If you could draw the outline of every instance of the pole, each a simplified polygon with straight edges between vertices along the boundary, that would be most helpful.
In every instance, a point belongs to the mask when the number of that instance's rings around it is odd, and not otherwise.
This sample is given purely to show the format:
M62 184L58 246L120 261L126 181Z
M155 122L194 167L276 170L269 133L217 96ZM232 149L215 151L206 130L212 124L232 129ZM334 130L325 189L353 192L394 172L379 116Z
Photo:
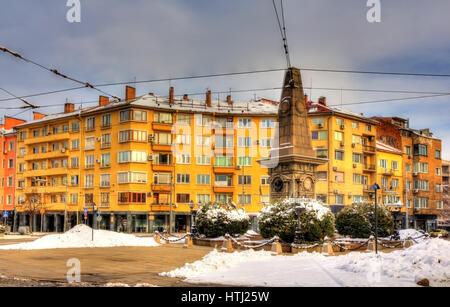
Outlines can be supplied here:
M375 189L375 250L377 255L378 250L377 245L378 247L378 224L377 207L377 189Z
M404 199L406 211L405 218L405 229L407 229L409 228L409 224L408 207L408 192L407 175L407 171L405 167L405 192Z
M94 241L94 221L95 217L94 212L95 208L95 204L93 201L92 206L93 217L92 230L92 241Z
M172 186L173 176L171 172L170 174L170 187L169 204L169 210L170 208L169 217L169 234L173 233L172 232L173 216L172 193Z

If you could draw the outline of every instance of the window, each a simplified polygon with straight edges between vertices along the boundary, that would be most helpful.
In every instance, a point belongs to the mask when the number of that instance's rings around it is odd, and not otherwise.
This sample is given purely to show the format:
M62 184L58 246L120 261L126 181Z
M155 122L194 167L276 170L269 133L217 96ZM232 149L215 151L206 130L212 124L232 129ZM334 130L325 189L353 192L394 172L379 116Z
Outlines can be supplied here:
M69 167L68 166L68 160L66 159L62 159L61 162L61 166L65 168Z
M230 119L226 118L216 117L215 120L215 127L219 127L221 129L233 129L233 121L231 117Z
M414 183L414 188L415 190L428 191L429 189L429 182L426 180L415 180Z
M86 174L85 176L84 187L87 188L93 188L94 182L94 175L92 174Z
M249 175L239 175L238 178L238 184L241 185L251 185L252 183L252 177Z
M94 168L94 155L88 155L86 156L85 157L85 168Z
M229 167L233 166L233 159L232 157L222 156L216 156L214 160L214 166L217 167Z
M342 194L338 194L335 196L336 204L344 204L344 195Z
M372 127L370 124L366 124L366 131L370 132Z
M101 141L101 148L110 148L111 146L111 134L109 133L105 133L107 134L102 134Z
M442 174L442 169L440 168L436 168L436 176L441 176Z
M233 148L233 136L220 136L216 135L215 138L215 147L218 148Z
M273 119L262 119L261 122L261 128L274 128L275 126L275 120ZM323 121L323 118L322 119Z
M79 149L79 139L76 139L72 140L72 145L71 145L73 150L75 150Z
M436 184L436 192L438 193L442 193L442 185L440 184Z
M340 118L336 118L336 123L338 126L343 125L344 125L344 120Z
M72 132L78 132L80 127L79 122L72 122Z
M157 165L171 165L172 163L172 155L167 153L158 153L153 155L154 164Z
M436 201L436 209L443 209L443 201Z
M119 192L118 195L118 201L120 204L131 203L136 203L145 204L146 202L146 193L128 192Z
M147 157L148 159L147 152L145 151L122 151L118 153L118 162L121 163L135 162L142 163L147 162Z
M238 147L250 147L251 145L251 137L238 137Z
M414 200L414 207L418 209L423 208L428 208L429 204L429 200L428 198L420 197L415 197Z
M231 203L232 201L232 194L215 194L215 201L219 203L225 204L227 203Z
M106 207L110 205L110 193L108 192L101 192L100 195L100 200L101 206L102 206Z
M100 187L110 187L110 174L101 174L100 177Z
M191 164L191 156L188 154L179 154L177 155L176 156L176 163L179 164Z
M352 122L351 126L352 126L353 129L359 129L359 123L357 122Z
M314 124L323 124L324 122L324 118L322 117L315 117L311 118L311 123Z
M211 122L211 116L205 115L196 115L197 121L197 125L200 126L210 126Z
M392 170L398 170L398 164L399 166L398 161L391 161L391 166Z
M197 184L208 185L210 184L210 175L208 174L198 174L197 177Z
M231 187L232 185L232 176L230 175L215 175L215 186L222 187Z
M206 204L204 203L209 203L210 201L210 194L197 194L197 202L199 203Z
M428 163L420 162L415 162L413 165L413 171L419 173L423 173L427 174L428 172Z
M92 193L85 193L85 205L88 206L92 206L92 205L94 202L94 194Z
M13 176L8 176L7 185L7 187L12 187L13 185Z
M91 136L93 137L86 137L85 142L85 150L93 150L95 147L95 137Z
M252 124L252 120L249 118L239 118L238 121L238 128L251 128Z
M353 184L362 184L366 183L364 181L364 176L363 176L360 174L353 174Z
M38 154L39 152L39 147L33 147L33 154Z
M123 143L124 142L128 142L132 141L139 142L147 142L147 133L146 131L134 130L121 130L123 131L119 131L119 142Z
M411 155L411 147L409 146L404 146L404 150L405 154L410 155Z
M189 184L190 182L190 174L176 174L176 183L179 184Z
M239 194L238 197L238 203L241 204L246 205L251 204L251 195L249 194Z
M79 158L77 157L72 157L71 160L71 167L74 168L78 168L79 166Z
M8 159L8 168L14 168L14 159Z
M196 145L201 146L210 146L211 144L211 137L209 136L198 135L196 138Z
M77 186L78 184L78 175L72 175L71 178L70 184L73 186Z
M179 203L189 203L190 201L190 194L176 194L176 202Z
M388 178L384 177L381 178L381 183L382 187L386 189L387 190L389 185L388 182Z
M327 138L327 131L312 131L312 139L315 140L326 140Z
M111 114L106 114L102 115L102 128L106 128L111 126Z
M172 113L170 113L156 112L154 115L154 120L156 123L160 123L171 124L173 123L173 117Z
M32 170L38 170L39 168L39 163L35 162L33 162L32 165Z
M211 157L206 155L200 155L196 156L196 164L201 165L210 165L211 163Z
M22 172L26 171L26 164L24 163L20 163L19 166L19 171Z
M131 121L136 121L147 122L147 113L146 111L134 110L123 110L125 111L121 111L119 116L120 118L120 122ZM170 117L170 124L171 122L171 115ZM156 115L155 113L155 117L156 119ZM157 122L160 122L158 121L154 120ZM168 114L172 115L169 113L168 113Z
M252 164L252 162L251 157L245 156L241 157L238 157L238 165L241 166L251 166Z
M391 187L394 188L394 189L399 187L399 179L392 179L391 183Z
M435 153L435 158L437 159L441 159L441 151L440 150L436 150Z
M158 145L172 145L172 135L169 133L155 133L154 136L154 143Z
M320 181L326 181L327 179L327 172L325 171L319 171L321 172L317 172L317 180Z
M19 189L23 189L25 186L25 181L23 178L22 180L18 180L18 187Z
M103 153L105 154L101 154L101 167L109 167L111 162L110 159L110 153Z
M53 134L58 134L60 131L59 126L54 126L53 129Z
M387 167L388 161L385 159L380 159L379 162L379 166L382 168L387 169Z
M269 178L271 177L267 176L261 176L261 185L264 186L268 186L269 184Z
M262 148L265 148L272 147L272 139L270 138L262 138L260 142Z
M355 163L361 163L361 154L357 153L353 153L352 156L352 161Z
M335 172L335 182L339 183L343 183L344 181L344 172Z
M154 184L165 184L163 185L171 184L171 173L154 173Z
M59 168L59 161L57 160L52 160L51 163L51 167L54 168Z
M27 131L23 131L19 133L19 137L21 141L25 140L27 135L26 132Z
M52 151L58 151L59 149L59 143L53 143L52 146Z
M64 124L62 127L63 132L69 132L69 125L68 124Z
M415 144L414 147L414 155L428 156L427 147L427 145L421 144Z
M344 159L344 151L339 150L335 150L335 158L336 160L340 160L343 161Z
M20 150L20 156L25 156L26 154L26 148L25 147L21 147Z
M362 137L358 135L352 135L352 143L355 144L362 144Z
M178 134L180 135L176 135L175 140L175 144L191 145L191 135L187 134Z
M177 114L177 124L191 125L191 115L189 114L185 114L179 113L181 114Z
M147 183L147 173L145 172L119 172L118 175L118 182L119 184L132 183Z
M91 117L86 119L86 131L91 131L95 130L95 117Z
M341 132L336 131L334 132L335 140L339 141L343 141L344 134Z
M328 158L328 149L315 149L316 153L316 157L319 158L329 159Z
M33 137L39 137L40 135L40 130L33 130Z

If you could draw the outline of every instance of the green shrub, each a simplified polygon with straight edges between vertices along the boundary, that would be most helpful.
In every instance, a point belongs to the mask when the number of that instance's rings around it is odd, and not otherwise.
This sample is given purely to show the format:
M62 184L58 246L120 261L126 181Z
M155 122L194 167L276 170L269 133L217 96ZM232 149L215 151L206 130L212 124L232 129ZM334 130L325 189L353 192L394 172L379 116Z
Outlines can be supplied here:
M298 220L295 210L297 206L307 209L303 211L300 217L302 233L306 242L315 242L323 240L325 236L332 237L334 234L334 216L327 206L315 200L304 199L297 203L287 200L277 201L263 208L259 218L259 226L261 234L264 238L270 238L276 235L280 237L283 241L289 242L293 242L295 236L295 232L297 228Z
M0 225L0 234L2 234L6 233L7 229L7 226L3 225Z
M209 238L219 237L228 233L229 235L243 234L248 230L250 225L249 216L241 209L236 209L229 205L224 205L216 203L209 203L200 207L196 216L196 227L199 233L204 235Z

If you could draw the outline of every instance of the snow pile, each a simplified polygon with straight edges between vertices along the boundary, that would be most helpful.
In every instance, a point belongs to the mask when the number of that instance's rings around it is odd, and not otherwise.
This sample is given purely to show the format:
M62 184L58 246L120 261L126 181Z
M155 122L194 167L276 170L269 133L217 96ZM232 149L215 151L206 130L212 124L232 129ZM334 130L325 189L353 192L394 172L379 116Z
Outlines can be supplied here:
M81 224L74 227L68 231L62 234L47 235L32 242L0 246L0 249L7 250L12 249L27 250L44 249L67 248L82 248L105 247L128 246L158 246L158 245L153 238L142 238L129 234L119 233L103 230L94 230L94 241L92 241L92 230L93 229L83 224Z
M249 236L260 235L258 233L253 230L248 230L245 234L245 235Z
M440 239L432 239L415 245L405 250L378 254L353 252L342 256L326 257L320 254L303 252L292 256L272 256L271 252L249 250L244 252L224 253L213 251L200 260L169 272L161 273L160 275L172 277L184 277L189 283L209 283L245 286L416 286L417 279L428 278L432 286L450 286L450 242Z
M425 238L424 233L421 232L414 229L401 229L403 230L399 230L400 238L400 240L407 240L409 236L410 237L413 239L418 240L422 240Z

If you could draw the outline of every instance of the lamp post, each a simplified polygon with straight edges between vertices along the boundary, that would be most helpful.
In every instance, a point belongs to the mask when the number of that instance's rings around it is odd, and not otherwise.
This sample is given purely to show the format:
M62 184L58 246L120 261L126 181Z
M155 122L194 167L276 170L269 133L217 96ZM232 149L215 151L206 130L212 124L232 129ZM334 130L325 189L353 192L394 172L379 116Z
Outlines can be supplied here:
M191 200L189 204L191 216L190 221L191 224L190 231L192 235L196 230L195 231L194 216L194 207L195 205L193 201Z
M376 183L375 183L371 186L371 190L374 190L375 196L375 251L377 255L378 247L377 249L378 243L377 241L378 237L378 223L377 206L377 190L381 189L380 186Z
M301 220L300 218L302 214L305 210L305 208L300 207L296 206L298 207L295 207L295 212L297 216L298 219L297 228L295 232L294 243L296 244L300 244L304 243L304 238L301 227Z

